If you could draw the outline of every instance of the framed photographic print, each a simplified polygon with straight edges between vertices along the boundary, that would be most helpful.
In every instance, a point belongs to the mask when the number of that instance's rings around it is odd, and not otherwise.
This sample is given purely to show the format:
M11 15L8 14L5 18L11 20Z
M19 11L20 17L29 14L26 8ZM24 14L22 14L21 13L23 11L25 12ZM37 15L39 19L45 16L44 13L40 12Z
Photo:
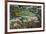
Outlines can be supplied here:
M6 25L6 32L15 33L28 32L33 32L44 31L45 20L45 16L44 18L45 14L44 8L45 9L44 3L40 2L23 2L19 1L21 2L7 2L7 9L6 14L7 12L6 16L7 14L6 19L7 19L6 22L7 22Z

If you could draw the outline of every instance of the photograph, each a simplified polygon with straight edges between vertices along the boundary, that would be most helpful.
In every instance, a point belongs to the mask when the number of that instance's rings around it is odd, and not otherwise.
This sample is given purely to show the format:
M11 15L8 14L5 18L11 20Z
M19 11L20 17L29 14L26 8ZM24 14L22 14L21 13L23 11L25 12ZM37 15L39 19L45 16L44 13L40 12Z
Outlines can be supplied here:
M7 31L10 32L14 32L27 31L32 31L39 30L43 30L43 4L39 4L31 3L22 3L12 2L8 2L7 5Z
M23 28L37 28L42 26L40 25L41 23L41 6L36 6L24 5L10 5L10 29L14 29Z

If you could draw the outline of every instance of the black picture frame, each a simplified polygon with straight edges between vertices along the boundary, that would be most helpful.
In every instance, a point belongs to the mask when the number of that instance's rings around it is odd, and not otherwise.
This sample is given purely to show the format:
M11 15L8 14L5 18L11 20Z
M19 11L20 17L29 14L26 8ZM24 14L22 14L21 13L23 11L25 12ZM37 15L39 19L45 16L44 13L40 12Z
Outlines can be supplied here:
M7 34L12 33L19 33L30 32L38 32L45 31L45 3L43 2L33 2L21 1L11 1L5 0L5 34L9 33ZM39 30L31 31L26 31L14 32L7 32L7 16L8 18L7 13L7 4L8 2L12 2L23 3L27 3L38 4L43 4L43 30Z

